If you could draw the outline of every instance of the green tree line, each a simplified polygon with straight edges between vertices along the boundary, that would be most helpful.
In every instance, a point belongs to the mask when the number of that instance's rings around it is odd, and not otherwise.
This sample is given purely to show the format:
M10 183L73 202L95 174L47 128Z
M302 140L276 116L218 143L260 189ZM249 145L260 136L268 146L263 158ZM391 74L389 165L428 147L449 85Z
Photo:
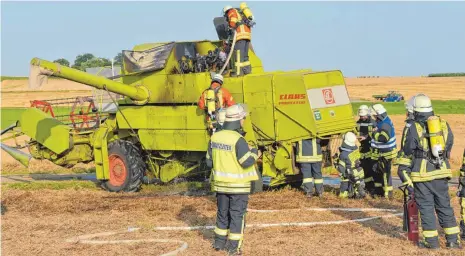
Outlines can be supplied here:
M111 66L111 60L107 58L98 57L90 53L79 54L75 59L73 64L71 64L68 60L64 58L60 58L53 61L54 62L64 66L74 68L79 70L84 71L88 68L107 66ZM114 65L117 66L121 66L122 64L122 53L118 53L114 58Z
M465 76L465 72L460 72L462 73L433 73L428 75L428 77L450 77Z

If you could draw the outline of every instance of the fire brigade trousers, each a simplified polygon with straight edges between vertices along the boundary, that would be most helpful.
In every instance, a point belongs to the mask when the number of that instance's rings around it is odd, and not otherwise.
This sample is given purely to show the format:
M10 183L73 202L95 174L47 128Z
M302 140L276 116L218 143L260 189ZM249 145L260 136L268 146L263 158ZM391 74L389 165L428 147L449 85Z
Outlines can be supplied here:
M434 247L439 247L438 232L436 228L436 219L435 212L437 215L440 226L444 229L447 242L457 242L460 231L457 225L453 210L450 204L448 181L447 179L439 179L425 182L414 182L414 192L415 198L420 214L422 229L422 234L425 242Z
M462 239L465 238L465 197L460 197L461 213L460 211L461 215L460 228L462 232Z
M383 171L377 170L376 172L372 169L374 176L374 184L375 190L374 188L375 195L387 197L392 197L393 186L392 185L392 176L391 172L392 162L392 158L391 160L387 160L386 165L381 167ZM376 167L381 163L377 162L379 163L376 163L374 168L378 168Z
M231 194L217 193L217 214L215 231L215 248L224 248L227 239L229 240L230 250L235 250L239 251L242 245L245 225L245 220L249 194Z
M251 73L251 66L249 62L249 56L248 54L250 41L248 40L238 40L240 41L236 41L233 54L234 58L236 61L234 64L234 72L238 75L245 75ZM238 60L237 58L237 53L238 49L240 52L240 56ZM239 65L239 74L237 74L237 68Z
M373 162L370 158L366 158L361 160L361 165L364 171L364 179L366 190L371 192L374 188L374 175L375 175L373 171Z
M318 195L322 195L323 191L323 183L322 168L322 164L321 162L317 162L315 163L300 163L300 168L302 172L303 176L303 179L302 186L305 192L310 194L313 193L313 184L315 184L315 188L316 192Z

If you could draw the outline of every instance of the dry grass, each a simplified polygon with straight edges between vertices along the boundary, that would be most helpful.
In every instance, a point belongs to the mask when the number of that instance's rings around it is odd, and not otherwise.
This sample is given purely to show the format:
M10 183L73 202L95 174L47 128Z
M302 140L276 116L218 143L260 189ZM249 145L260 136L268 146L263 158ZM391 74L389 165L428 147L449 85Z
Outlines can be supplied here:
M156 255L175 249L177 245L169 244L103 245L90 245L65 243L65 239L85 234L124 230L130 227L142 227L141 231L101 238L97 240L116 239L165 238L184 240L190 247L180 255L225 255L214 251L209 247L214 233L210 230L184 232L156 231L150 229L155 226L167 226L210 225L214 223L216 207L215 198L211 196L197 197L175 196L164 196L148 191L137 194L113 194L85 189L79 190L43 190L26 191L13 189L4 191L2 199L7 208L6 214L2 216L3 254L10 255ZM264 229L247 228L245 235L245 255L307 255L311 252L317 255L332 255L343 250L345 255L427 255L406 241L401 229L401 217L397 218L380 219L362 223L329 226L268 228ZM375 207L401 209L401 202L399 198L391 201L370 199L357 201L338 199L332 192L327 192L324 200L315 199L309 202L299 191L285 189L279 191L260 193L250 197L249 209L279 209L309 207ZM273 213L260 213L248 212L247 223L266 223L337 220L351 219L385 214L387 213L355 213L333 212L292 211ZM443 250L433 255L451 255L449 251ZM458 203L455 197L452 201L458 215Z

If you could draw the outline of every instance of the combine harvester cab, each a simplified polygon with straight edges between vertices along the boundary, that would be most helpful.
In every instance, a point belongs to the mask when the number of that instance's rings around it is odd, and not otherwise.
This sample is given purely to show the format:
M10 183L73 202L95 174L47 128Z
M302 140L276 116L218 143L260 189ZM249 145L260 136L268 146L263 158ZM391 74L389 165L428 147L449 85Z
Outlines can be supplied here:
M237 102L246 104L250 115L245 122L246 140L264 153L257 163L258 170L269 187L302 181L301 174L296 166L294 145L303 139L320 138L324 152L325 166L330 166L332 153L338 147L342 133L355 130L355 123L343 76L339 70L316 72L309 69L286 72L264 72L261 61L250 46L249 57L253 72L245 76L231 76L235 61L234 54L226 67L217 56L223 49L223 41L205 41L150 43L136 46L131 50L123 51L122 83L35 58L31 62L30 87L37 87L36 82L40 82L43 76L57 76L126 97L116 102L116 111L108 114L94 129L79 131L36 108L31 108L23 113L17 126L32 139L27 146L33 158L49 160L61 166L67 166L80 162L94 161L96 168L96 177L104 190L115 192L122 191L131 192L139 190L143 181L170 182L178 178L190 178L198 180L208 180L211 171L206 169L205 162L209 133L206 128L205 113L198 108L197 102L201 94L210 84L211 74L219 71L221 66L225 68L223 86L229 90ZM24 157L11 148L6 149L24 163ZM263 188L261 180L254 183L254 190L259 191Z

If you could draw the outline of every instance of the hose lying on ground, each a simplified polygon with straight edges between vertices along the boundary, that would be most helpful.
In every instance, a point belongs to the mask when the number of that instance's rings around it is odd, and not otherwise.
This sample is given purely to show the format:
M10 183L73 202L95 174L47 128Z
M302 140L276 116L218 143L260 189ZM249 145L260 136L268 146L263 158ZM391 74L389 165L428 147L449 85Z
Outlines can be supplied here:
M65 241L71 243L96 244L116 244L147 243L151 242L158 243L177 243L182 245L175 250L161 255L162 256L169 256L176 255L188 248L188 244L185 242L180 240L164 239L150 239L128 240L90 240L94 238L113 235L140 230L140 228L129 228L125 231L105 232L101 233L84 235L68 239ZM361 222L384 218L390 218L403 215L403 213L392 213L386 215L347 220L332 221L310 222L292 222L270 223L247 224L247 228L264 228L271 227L294 226L306 226L329 225L336 225ZM394 209L372 208L298 208L296 209L264 210L248 209L248 212L259 212L264 213L286 211L296 211L300 210L311 211L334 211L357 212L398 212ZM189 231L207 229L214 229L216 226L190 226L186 227L178 226L166 226L164 227L154 227L153 230L158 231Z

